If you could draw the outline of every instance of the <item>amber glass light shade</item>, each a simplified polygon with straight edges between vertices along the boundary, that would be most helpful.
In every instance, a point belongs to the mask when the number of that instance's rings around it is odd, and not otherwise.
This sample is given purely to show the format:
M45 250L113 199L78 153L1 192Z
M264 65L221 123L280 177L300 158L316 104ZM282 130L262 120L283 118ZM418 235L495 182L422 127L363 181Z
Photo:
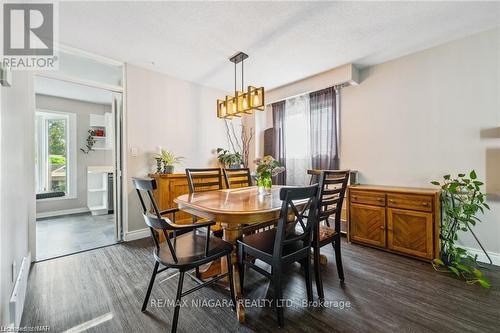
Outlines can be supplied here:
M256 88L249 85L247 92L235 91L235 97L227 95L225 100L217 100L217 114L218 118L226 119L230 119L234 117L240 117L245 114L251 114L255 110L263 111L265 107L264 92L264 87Z

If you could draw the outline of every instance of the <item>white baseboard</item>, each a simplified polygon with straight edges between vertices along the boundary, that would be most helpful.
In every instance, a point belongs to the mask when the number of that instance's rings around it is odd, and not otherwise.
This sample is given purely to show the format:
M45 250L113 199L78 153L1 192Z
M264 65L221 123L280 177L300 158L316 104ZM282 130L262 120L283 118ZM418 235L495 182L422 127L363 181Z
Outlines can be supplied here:
M41 218L52 217L57 216L74 214L83 213L89 212L89 209L86 207L83 207L79 208L71 209L55 211L38 213L36 215L36 219Z
M467 247L464 247L470 254L479 256L476 259L480 262L489 264L489 260L488 259L484 253L479 247L479 249ZM494 265L500 266L500 253L488 252L487 252L492 261Z
M125 233L124 240L127 241L131 241L139 239L146 238L151 236L151 232L149 228L143 228L145 229L141 229L132 231Z

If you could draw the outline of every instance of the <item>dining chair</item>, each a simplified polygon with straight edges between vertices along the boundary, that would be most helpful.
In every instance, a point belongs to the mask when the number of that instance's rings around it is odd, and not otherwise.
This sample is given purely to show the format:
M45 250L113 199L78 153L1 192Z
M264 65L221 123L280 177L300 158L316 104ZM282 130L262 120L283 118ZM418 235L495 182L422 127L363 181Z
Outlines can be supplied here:
M308 300L312 302L311 249L312 240L315 227L318 185L302 187L285 187L280 190L280 199L282 203L279 220L276 228L246 236L238 241L238 259L240 270L240 285L243 291L244 281L244 268L248 266L271 280L273 287L273 303L277 311L278 325L284 327L284 313L282 304L278 305L278 302L282 303L283 294L282 289L282 284L284 276L284 268L292 262L301 262L304 267L307 294ZM308 223L303 220L302 214L296 206L296 201L304 201L310 203L311 211ZM253 260L258 259L272 266L270 272L256 265ZM297 228L290 228L288 223L297 224ZM293 214L293 220L289 219Z
M187 168L185 170L187 178L188 183L189 193L195 193L216 190L220 190L223 188L222 179L222 173L220 168ZM222 228L217 224L212 230L216 235L221 236ZM192 217L194 223L200 220L203 221L207 221L204 219L200 219L195 216Z
M181 298L189 294L226 277L231 281L233 277L231 258L232 245L219 238L210 236L210 227L216 223L212 221L186 225L177 224L164 215L172 214L175 222L175 213L180 210L177 208L160 211L152 192L157 188L156 181L152 179L131 178L139 198L145 223L150 229L154 245L153 255L155 263L145 298L141 310L146 311L147 306L154 282L157 274L171 268L179 271L179 278L175 300L174 316L173 318L171 332L176 332L179 314ZM221 274L188 290L183 291L184 276L186 272L225 256L227 260L227 273ZM236 302L233 284L229 282L230 290L230 296L234 306ZM141 192L145 193L153 212L149 212ZM158 229L165 235L165 242L160 243ZM201 228L206 228L206 233L202 235L194 231ZM185 232L181 235L175 234L178 231ZM160 264L164 267L159 269Z
M220 168L187 168L185 170L188 182L189 192L192 193L208 191L215 190L220 190L223 188L222 177L222 173Z
M188 183L189 193L196 193L209 191L216 190L220 190L223 188L222 177L222 173L220 168L187 168L185 170ZM212 233L217 237L222 238L223 234L223 230L219 223L215 223L214 227L212 229ZM193 215L192 218L193 223L204 222L208 221L205 219L201 219ZM201 279L200 269L197 266L195 274L198 279Z
M307 174L311 176L309 184L311 184L310 185L319 183L319 177L321 174L322 169L309 169L308 171L307 169Z
M318 176L317 169L315 173L310 173L314 178L316 175L319 185L317 211L317 231L314 236L312 244L314 252L314 267L317 291L320 299L324 299L324 293L322 284L320 264L320 248L328 244L332 244L335 254L335 260L340 281L344 282L344 275L341 254L341 212L349 177L350 170L321 170ZM333 215L334 221L333 228L330 224L330 219Z
M252 186L250 171L250 169L248 168L228 169L224 168L223 171L224 176L225 184L227 188L232 188L247 187Z

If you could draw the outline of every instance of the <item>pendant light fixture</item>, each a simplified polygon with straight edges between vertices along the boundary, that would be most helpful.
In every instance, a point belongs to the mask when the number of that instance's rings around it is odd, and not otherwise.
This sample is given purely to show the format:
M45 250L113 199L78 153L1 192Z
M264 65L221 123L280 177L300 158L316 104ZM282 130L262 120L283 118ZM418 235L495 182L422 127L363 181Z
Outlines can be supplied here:
M248 55L242 52L239 52L229 59L234 65L234 88L235 92L234 96L226 96L224 100L218 99L217 102L217 117L224 119L231 119L234 117L240 117L245 114L251 114L255 110L263 111L265 107L264 94L264 87L257 88L252 86L248 86L246 92L244 89L244 60L248 58ZM237 91L237 64L241 62L241 91Z

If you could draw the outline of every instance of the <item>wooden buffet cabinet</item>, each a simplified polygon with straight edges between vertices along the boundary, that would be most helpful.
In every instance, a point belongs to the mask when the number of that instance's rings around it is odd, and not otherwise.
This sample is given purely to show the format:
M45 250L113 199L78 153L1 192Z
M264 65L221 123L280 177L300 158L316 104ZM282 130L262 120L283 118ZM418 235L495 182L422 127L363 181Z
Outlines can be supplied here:
M185 173L176 173L174 174L149 174L149 177L155 179L157 183L157 190L154 191L154 195L160 210L163 210L171 208L176 208L177 204L173 200L177 197L184 194L189 193L187 178ZM192 217L190 214L180 211L176 215L176 223L183 224L188 224L192 223Z
M348 239L352 242L363 244L420 259L428 260L439 257L440 196L439 190L431 189L410 188L368 185L351 185L348 190Z

